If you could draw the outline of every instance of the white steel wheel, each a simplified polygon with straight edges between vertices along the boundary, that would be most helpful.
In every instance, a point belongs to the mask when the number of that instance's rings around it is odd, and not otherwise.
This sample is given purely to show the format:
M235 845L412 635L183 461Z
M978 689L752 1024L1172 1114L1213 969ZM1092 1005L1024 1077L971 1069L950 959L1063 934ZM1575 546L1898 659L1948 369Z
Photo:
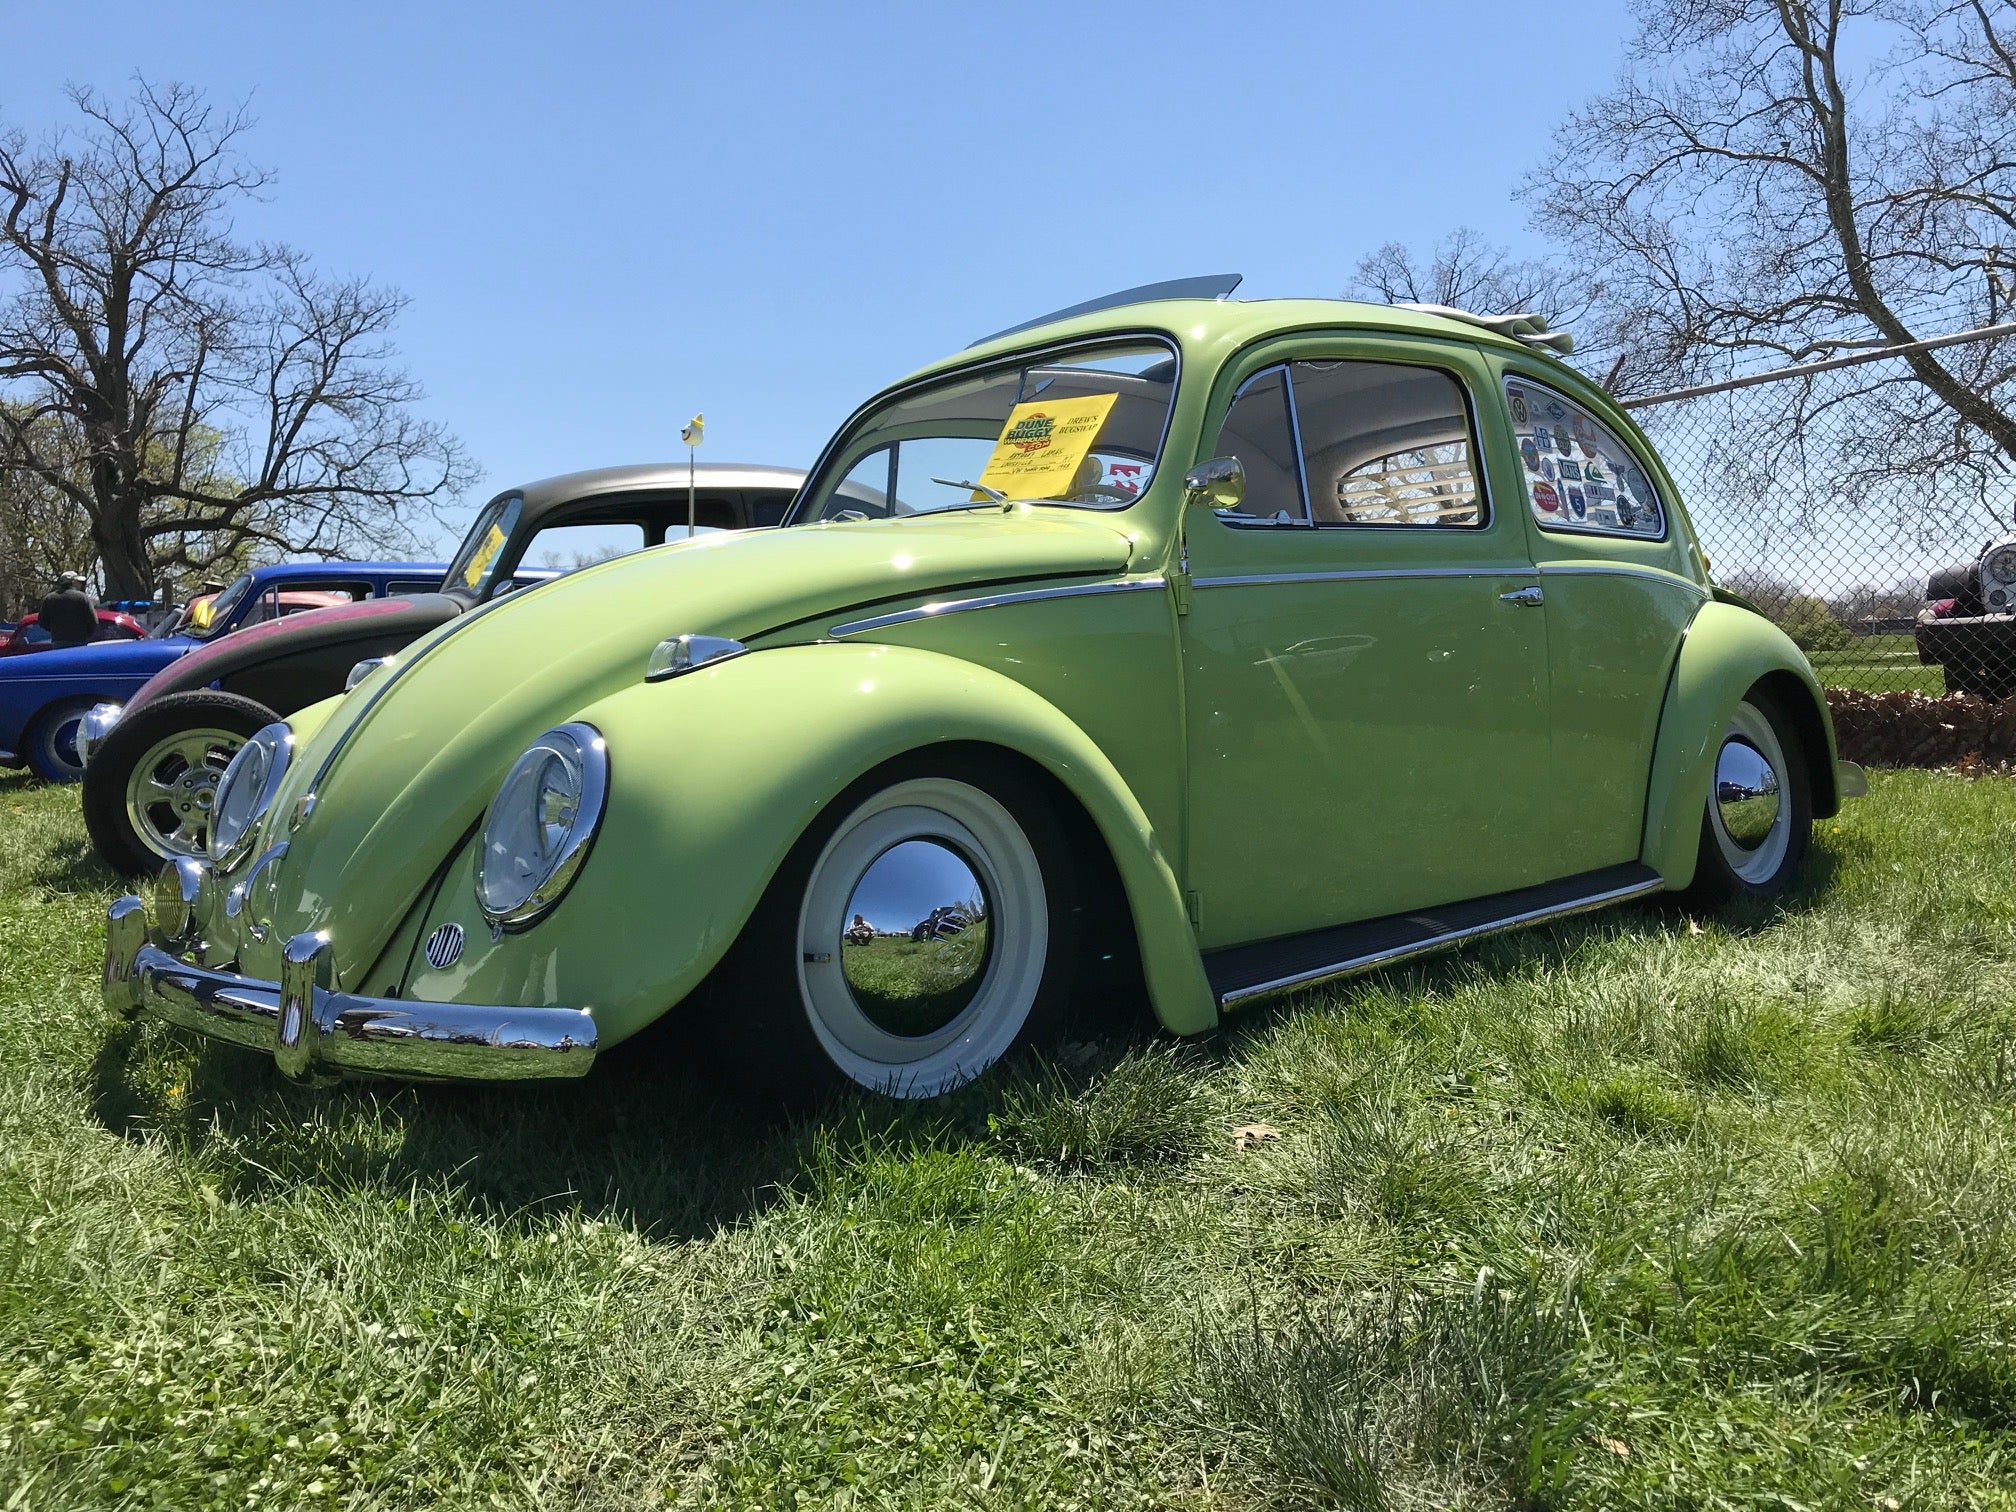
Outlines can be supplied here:
M1792 789L1795 779L1778 735L1768 715L1747 700L1738 705L1722 738L1707 810L1708 823L1724 862L1737 879L1755 888L1771 885L1784 865L1791 840L1793 815Z
M154 743L144 752L128 776L126 795L127 819L137 837L149 850L166 859L205 854L216 786L230 760L244 744L244 737L229 730L197 728L178 731Z
M865 1088L904 1099L933 1097L973 1079L1009 1050L1025 1027L1042 990L1051 948L1050 899L1037 849L1009 807L979 787L949 777L920 776L894 782L851 810L835 829L811 865L797 919L797 984L806 1018L823 1054L845 1078Z

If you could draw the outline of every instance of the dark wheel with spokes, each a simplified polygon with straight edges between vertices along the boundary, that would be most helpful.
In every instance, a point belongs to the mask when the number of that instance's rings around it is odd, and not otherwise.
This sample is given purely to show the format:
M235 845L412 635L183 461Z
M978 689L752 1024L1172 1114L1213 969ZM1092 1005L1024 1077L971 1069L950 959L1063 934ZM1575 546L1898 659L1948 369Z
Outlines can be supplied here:
M83 807L87 827L99 856L124 875L157 871L164 861L204 853L217 781L234 755L254 733L280 717L263 704L227 692L198 690L159 697L119 720L93 752L84 774Z

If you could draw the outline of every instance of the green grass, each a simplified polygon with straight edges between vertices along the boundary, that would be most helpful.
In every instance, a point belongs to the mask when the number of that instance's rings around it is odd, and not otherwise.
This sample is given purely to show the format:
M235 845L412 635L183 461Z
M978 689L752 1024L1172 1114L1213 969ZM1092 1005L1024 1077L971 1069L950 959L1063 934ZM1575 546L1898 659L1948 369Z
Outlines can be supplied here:
M669 1034L562 1090L292 1089L263 1061L107 1017L96 998L100 911L114 889L86 855L73 794L0 777L0 1508L847 1506L943 1507L2016 1508L2016 782L1875 773L1872 796L1821 828L1806 892L1785 909L1699 919L1652 907L1596 916L1247 1013L1213 1042L1071 1042L934 1107L859 1098L786 1124L720 1103ZM1258 1122L1280 1132L1241 1148L1233 1131Z
M1876 693L1896 691L1922 692L1932 696L1944 696L1943 668L1919 662L1913 635L1878 635L1855 638L1841 650L1811 652L1809 659L1824 686Z

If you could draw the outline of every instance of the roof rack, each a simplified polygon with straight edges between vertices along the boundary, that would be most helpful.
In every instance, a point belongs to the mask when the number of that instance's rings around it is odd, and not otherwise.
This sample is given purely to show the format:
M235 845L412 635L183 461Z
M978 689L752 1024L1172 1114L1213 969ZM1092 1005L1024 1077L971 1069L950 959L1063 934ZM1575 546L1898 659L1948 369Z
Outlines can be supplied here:
M1133 287L1060 309L989 334L969 343L969 348L1020 331L1062 319L1131 304L1170 299L1226 299L1243 280L1241 274L1222 274L1172 280Z
M1486 315L1438 304L1422 303L1402 303L1396 307L1432 314L1485 329L1519 341L1527 346L1547 350L1558 356L1565 356L1573 351L1574 338L1568 331L1550 331L1544 317L1533 313Z

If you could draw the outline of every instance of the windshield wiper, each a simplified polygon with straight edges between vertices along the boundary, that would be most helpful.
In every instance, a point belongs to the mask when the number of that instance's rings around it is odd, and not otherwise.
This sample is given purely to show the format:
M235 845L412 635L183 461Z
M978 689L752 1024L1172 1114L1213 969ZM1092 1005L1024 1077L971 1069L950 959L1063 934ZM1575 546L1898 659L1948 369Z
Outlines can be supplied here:
M999 490L973 482L933 477L930 481L945 486L967 490L984 495L988 501L1002 506L1011 502L1008 495Z

